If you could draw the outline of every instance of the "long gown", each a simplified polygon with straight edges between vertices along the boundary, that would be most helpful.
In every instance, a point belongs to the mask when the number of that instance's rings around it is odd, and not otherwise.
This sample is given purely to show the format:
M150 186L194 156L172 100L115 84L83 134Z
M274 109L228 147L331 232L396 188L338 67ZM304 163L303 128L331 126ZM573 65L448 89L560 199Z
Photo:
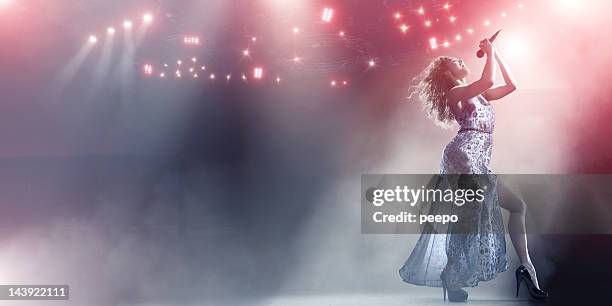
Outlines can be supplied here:
M459 132L445 147L440 165L440 175L430 181L428 188L456 188L460 186L457 178L462 174L472 174L480 186L486 189L484 202L466 210L467 204L461 210L454 205L446 206L429 203L420 207L429 207L429 214L447 214L449 209L460 216L458 225L444 227L440 226L425 226L412 252L399 271L400 276L405 282L421 286L442 287L441 274L444 269L449 284L456 287L476 287L479 281L491 280L498 274L508 269L504 228L497 192L497 177L489 167L492 149L495 118L494 108L480 95L470 99L456 119L460 126Z

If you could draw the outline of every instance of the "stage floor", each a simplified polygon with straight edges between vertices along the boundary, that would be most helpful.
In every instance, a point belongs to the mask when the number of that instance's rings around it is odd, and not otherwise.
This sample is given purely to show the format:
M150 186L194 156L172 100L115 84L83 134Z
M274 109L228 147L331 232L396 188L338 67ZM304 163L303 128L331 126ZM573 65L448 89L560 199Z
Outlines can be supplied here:
M424 298L416 298L412 295L333 295L311 296L292 296L256 299L248 300L219 300L212 302L192 304L185 304L185 306L207 305L228 306L254 306L258 305L265 306L375 306L379 305L390 306L435 306L440 305L449 306L449 302L444 302L442 298L442 292L440 292L440 299ZM518 306L535 305L524 299L508 299L506 300L480 299L476 298L468 300L470 305L505 306ZM124 305L127 306L171 306L164 304L140 304L138 305ZM171 304L175 306L180 304Z

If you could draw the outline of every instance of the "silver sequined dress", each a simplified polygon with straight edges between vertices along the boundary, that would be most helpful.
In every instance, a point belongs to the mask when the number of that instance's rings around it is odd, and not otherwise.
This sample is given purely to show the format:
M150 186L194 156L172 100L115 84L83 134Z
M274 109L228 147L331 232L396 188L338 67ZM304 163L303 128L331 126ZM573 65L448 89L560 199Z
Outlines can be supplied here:
M451 208L453 214L459 212L462 231L458 233L450 227L425 227L412 252L399 271L401 278L408 283L424 286L442 287L440 273L446 268L449 284L461 287L476 287L479 281L492 280L497 274L508 270L503 220L497 194L497 177L489 167L492 149L495 118L494 108L480 95L470 99L456 119L460 127L460 131L445 147L440 165L440 175L431 181L427 188L457 188L458 184L456 178L461 174L474 174L485 188L486 192L484 201L479 205L466 210L457 210L453 207L443 211L443 206L429 204L428 214L447 214Z

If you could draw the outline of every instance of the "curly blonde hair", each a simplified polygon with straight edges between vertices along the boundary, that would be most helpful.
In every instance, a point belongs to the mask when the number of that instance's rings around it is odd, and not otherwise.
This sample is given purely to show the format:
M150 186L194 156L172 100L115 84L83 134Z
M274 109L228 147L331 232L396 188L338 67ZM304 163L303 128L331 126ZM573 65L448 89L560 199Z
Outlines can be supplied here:
M434 59L424 71L412 80L418 84L411 87L409 99L416 93L424 106L429 118L433 119L436 124L441 127L447 129L452 127L455 119L455 117L447 100L447 95L450 89L455 85L452 80L445 75L449 70L446 64L455 58L447 56L441 56Z

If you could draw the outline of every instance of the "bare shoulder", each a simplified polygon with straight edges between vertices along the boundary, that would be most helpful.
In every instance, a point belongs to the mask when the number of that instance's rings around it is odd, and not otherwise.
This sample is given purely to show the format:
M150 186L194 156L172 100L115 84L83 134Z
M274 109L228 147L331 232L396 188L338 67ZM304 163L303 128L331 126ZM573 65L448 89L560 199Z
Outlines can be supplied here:
M457 94L460 87L464 87L466 85L459 85L450 89L447 95L447 102L449 105L453 113L456 114L460 113L462 108L460 106L460 98L459 100L460 95Z

